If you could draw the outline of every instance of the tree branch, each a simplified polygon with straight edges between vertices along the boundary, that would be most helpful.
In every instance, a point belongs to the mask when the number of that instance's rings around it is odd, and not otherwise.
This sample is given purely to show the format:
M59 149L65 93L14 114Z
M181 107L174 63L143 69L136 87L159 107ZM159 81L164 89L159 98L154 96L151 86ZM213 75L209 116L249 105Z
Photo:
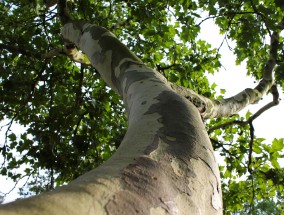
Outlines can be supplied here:
M52 50L42 56L45 59L49 59L62 54L67 56L72 60L78 63L81 63L85 65L91 65L91 64L87 56L83 53L78 50L74 45L70 44L66 44L64 47L55 49Z
M254 141L254 127L252 123L252 121L249 122L250 128L250 137L249 148L248 163L247 167L250 174L253 174L253 171L251 166L252 160L253 143Z
M212 100L198 94L186 88L178 86L174 84L170 84L173 89L178 93L186 98L190 101L197 107L200 112L202 117L205 119L217 117L231 116L237 113L250 104L257 103L270 89L277 92L276 86L273 88L273 71L277 61L277 52L279 48L279 34L284 28L284 16L282 20L278 26L278 30L273 32L270 43L270 53L269 58L262 72L263 76L262 80L259 83L254 89L248 88L244 90L236 95L226 99L218 100ZM275 100L271 103L259 110L259 114L272 107L278 104L278 100L277 96L273 94L277 100Z
M273 101L267 104L261 108L254 114L245 121L242 121L236 120L224 123L213 127L208 130L208 133L214 132L213 131L218 129L227 127L231 125L236 124L242 126L247 125L245 124L250 124L258 117L263 113L269 109L279 104L279 94L276 85L274 84L271 89L271 92L273 96Z
M60 48L54 49L42 55L38 53L35 53L19 47L17 46L15 46L3 44L0 43L0 49L4 49L12 53L21 54L30 57L40 59L48 59L52 58L56 56L62 55L62 54L67 56L72 60L78 63L81 63L85 65L91 65L91 64L88 58L85 54L81 52L72 44L68 43L62 48Z
M267 91L268 91L272 81L268 81L262 80L257 87L253 89L249 88L246 89L236 95L229 98L224 99L220 100L216 100L210 99L198 94L192 90L187 88L176 85L177 84L170 83L171 87L178 93L183 96L195 105L200 112L201 116L205 119L213 118L218 117L225 117L234 115L250 104L254 104L258 102ZM262 91L257 90L262 88Z
M271 87L271 92L273 96L273 101L264 106L256 112L253 116L249 118L249 122L250 120L251 122L259 116L264 112L273 107L279 104L279 93L275 84Z

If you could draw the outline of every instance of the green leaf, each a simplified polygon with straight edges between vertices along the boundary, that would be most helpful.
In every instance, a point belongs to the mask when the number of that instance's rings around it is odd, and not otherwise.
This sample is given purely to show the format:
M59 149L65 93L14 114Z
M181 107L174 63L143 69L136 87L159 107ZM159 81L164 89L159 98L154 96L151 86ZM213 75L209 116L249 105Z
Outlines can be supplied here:
M220 89L220 93L223 94L227 93L226 92L226 90L224 89Z
M211 86L212 90L214 90L217 86L216 82L215 84L214 82Z
M274 139L272 143L272 147L273 151L281 151L284 147L284 140L283 142L284 139L282 138L280 139Z
M271 160L271 163L274 168L279 169L280 169L280 166L277 160L276 159L272 159L274 160Z
M5 176L7 173L7 167L6 169L5 167L1 169L1 175Z
M227 178L231 177L231 172L228 170L226 170L224 174L224 177Z
M262 150L259 146L255 145L253 147L253 151L257 154L261 154L262 152Z
M245 116L246 120L250 118L248 117L250 117L252 113L249 111L248 110Z
M13 133L12 133L8 136L11 142L17 141L16 140L17 138L15 134Z

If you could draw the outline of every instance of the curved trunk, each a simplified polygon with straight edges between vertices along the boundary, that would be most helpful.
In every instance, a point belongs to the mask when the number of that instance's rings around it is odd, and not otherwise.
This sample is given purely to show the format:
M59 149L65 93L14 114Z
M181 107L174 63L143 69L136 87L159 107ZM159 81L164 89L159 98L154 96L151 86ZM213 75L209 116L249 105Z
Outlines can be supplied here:
M128 130L117 152L106 162L100 167L85 174L66 186L61 187L51 192L27 199L1 206L0 214L88 214L195 214L222 214L222 198L218 167L215 160L211 144L198 111L193 104L173 91L169 83L155 71L147 67L108 31L98 26L78 22L66 24L63 29L63 37L73 43L86 53L92 64L96 68L107 83L123 97L129 120Z

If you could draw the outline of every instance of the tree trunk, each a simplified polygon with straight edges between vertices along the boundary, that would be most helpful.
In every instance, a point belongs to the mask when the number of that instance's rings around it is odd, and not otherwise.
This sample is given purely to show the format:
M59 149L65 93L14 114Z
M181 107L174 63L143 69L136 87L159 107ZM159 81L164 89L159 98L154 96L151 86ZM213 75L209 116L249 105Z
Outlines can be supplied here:
M171 89L170 84L158 73L146 66L107 30L98 26L78 22L65 24L62 34L64 38L73 43L87 54L92 64L100 73L103 78L113 90L117 91L123 98L128 116L129 126L126 134L117 152L106 162L100 167L85 174L69 184L47 193L34 197L1 206L0 213L4 215L15 214L99 214L194 214L222 214L222 197L218 166L215 160L212 147L199 113L194 105Z

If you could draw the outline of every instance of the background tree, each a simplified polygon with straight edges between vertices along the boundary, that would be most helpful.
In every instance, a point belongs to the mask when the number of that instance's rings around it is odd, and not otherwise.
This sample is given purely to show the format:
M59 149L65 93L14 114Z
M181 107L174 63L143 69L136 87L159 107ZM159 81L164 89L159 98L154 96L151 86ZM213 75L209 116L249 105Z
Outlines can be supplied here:
M278 38L280 32L283 28L283 3L279 1L232 0L228 1L164 1L74 1L68 4L75 20L83 20L105 27L113 32L148 66L154 68L170 82L178 84L171 86L175 91L189 100L195 105L204 119L214 118L205 122L214 148L225 156L226 166L221 167L221 175L223 179L224 212L240 211L248 201L250 211L254 211L254 204L262 199L269 201L277 195L283 195L283 169L279 166L278 158L283 157L283 139L275 139L272 144L266 143L264 139L255 137L253 130L253 120L264 111L278 103L277 85L283 90L283 62L282 37ZM90 61L70 43L65 44L60 33L62 26L57 16L57 8L39 1L6 1L0 3L1 10L0 19L2 20L0 36L1 114L1 120L10 120L0 128L5 132L5 138L1 147L3 158L1 174L7 176L16 182L20 179L28 179L27 188L22 189L23 194L40 193L71 181L88 171L96 167L109 158L119 145L127 128L125 111L120 97L113 91L108 88L96 69L90 66ZM205 74L217 72L221 65L219 51L197 37L203 24L208 19L214 19L224 37L224 42L228 39L236 41L236 46L232 51L237 55L237 63L247 61L247 73L261 81L254 90L248 88L238 96L225 100L214 90L216 86L209 84ZM272 102L255 114L248 114L243 117L235 114L249 103L253 103L260 99L270 88L273 96ZM27 128L19 137L9 129L15 122ZM271 78L275 65L277 65L275 72L275 86ZM241 180L240 176L247 176L245 180ZM267 37L271 37L271 43L267 41ZM185 90L183 86L196 92ZM282 202L278 204L280 210Z

